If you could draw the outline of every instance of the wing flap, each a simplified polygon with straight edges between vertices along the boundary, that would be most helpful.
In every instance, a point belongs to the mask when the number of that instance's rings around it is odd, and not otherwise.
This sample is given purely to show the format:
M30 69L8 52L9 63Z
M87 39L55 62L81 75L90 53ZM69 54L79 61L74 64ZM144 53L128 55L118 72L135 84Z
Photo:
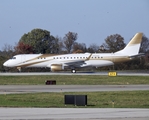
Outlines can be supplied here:
M68 66L72 66L77 67L82 65L85 64L84 60L79 60L75 61L71 61L63 64L66 64Z

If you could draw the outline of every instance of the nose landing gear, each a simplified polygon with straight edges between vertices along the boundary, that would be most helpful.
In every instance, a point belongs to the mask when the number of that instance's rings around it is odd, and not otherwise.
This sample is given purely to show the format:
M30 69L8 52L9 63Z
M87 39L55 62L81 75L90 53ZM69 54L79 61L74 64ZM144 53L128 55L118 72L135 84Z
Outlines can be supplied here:
M21 72L21 67L17 67L18 72Z

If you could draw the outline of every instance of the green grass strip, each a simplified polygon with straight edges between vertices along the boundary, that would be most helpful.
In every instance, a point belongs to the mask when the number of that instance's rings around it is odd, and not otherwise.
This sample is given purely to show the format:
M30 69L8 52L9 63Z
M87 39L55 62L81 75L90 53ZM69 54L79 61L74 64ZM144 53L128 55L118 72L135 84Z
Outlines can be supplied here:
M149 84L149 76L118 76L114 77L93 75L64 75L66 76L60 75L49 75L45 76L0 76L0 85L40 85L45 84L45 81L48 80L56 80L57 85L64 85L62 84L71 85L118 85L135 84Z
M149 91L123 91L121 92L81 92L77 93L73 92L63 93L65 92L55 93L39 93L21 94L6 94L0 95L0 107L32 107L51 108L51 107L58 108L66 108L75 107L96 108L149 108ZM64 96L66 95L87 95L87 106L79 106L69 105L65 106L64 101Z

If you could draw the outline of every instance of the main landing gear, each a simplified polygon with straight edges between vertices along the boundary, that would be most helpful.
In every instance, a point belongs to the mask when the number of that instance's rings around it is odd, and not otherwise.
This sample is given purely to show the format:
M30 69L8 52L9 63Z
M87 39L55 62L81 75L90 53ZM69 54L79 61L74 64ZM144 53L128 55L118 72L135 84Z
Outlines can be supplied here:
M76 70L74 69L71 70L72 73L76 73Z

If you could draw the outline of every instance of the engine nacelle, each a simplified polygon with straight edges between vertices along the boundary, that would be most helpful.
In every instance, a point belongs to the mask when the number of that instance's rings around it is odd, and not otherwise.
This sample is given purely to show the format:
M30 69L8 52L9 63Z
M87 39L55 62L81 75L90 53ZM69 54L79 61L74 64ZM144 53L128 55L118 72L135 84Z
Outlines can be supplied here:
M64 66L61 64L52 64L51 67L51 71L59 71L64 70Z

